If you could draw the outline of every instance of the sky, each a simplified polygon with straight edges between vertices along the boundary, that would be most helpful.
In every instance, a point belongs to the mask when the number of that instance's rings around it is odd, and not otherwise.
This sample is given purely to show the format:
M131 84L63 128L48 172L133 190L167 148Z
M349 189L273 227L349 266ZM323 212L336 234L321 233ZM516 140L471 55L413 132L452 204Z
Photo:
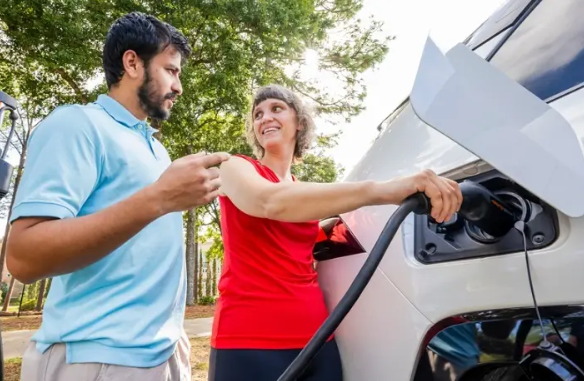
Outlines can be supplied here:
M365 153L377 135L377 126L408 94L412 86L423 46L430 32L440 48L448 48L463 40L471 33L495 10L506 0L364 0L364 6L359 16L365 19L372 15L385 23L383 32L396 37L390 44L388 53L382 64L364 74L368 95L364 102L365 110L349 123L329 124L322 120L316 120L318 131L328 133L341 130L342 134L336 147L329 151L337 163L344 167L346 175ZM18 164L18 156L10 153L7 160L13 164ZM3 236L6 220L0 218L0 237ZM315 66L318 58L308 54Z
M350 123L339 124L334 127L321 120L316 122L320 131L329 132L341 129L342 133L338 146L329 151L337 163L345 167L345 175L360 160L378 134L377 127L408 94L413 84L422 50L429 32L440 48L448 48L462 41L470 34L505 1L498 0L364 0L363 16L374 14L376 18L385 21L384 32L396 37L390 44L388 53L383 63L373 70L366 72L364 76L368 94L364 104L365 110L358 116L353 118Z

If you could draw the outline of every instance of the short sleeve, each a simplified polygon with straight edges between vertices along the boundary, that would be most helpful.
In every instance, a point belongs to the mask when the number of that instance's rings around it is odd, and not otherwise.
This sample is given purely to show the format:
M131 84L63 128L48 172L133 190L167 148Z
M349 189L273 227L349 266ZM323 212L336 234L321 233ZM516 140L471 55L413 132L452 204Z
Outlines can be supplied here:
M47 217L62 218L75 217L98 183L101 166L101 146L99 136L80 106L62 106L54 111L33 130L28 142L27 154L23 174L15 196L10 223L21 217Z

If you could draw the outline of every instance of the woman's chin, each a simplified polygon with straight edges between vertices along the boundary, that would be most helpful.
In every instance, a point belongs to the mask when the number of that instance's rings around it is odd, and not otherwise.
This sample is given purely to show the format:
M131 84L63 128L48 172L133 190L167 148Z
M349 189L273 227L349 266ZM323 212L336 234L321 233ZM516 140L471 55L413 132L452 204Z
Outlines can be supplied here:
M285 143L279 138L277 137L268 137L263 140L262 145L266 151L280 151Z

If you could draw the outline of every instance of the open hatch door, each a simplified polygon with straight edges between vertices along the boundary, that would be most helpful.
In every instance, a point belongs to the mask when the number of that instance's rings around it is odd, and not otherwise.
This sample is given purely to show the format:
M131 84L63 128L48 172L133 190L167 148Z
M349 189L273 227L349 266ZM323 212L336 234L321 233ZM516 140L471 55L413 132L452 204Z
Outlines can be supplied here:
M462 44L457 44L445 54L429 36L422 53L420 64L410 96L411 105L420 119L486 162L561 212L571 217L580 217L584 215L584 156L581 142L570 124L560 113Z

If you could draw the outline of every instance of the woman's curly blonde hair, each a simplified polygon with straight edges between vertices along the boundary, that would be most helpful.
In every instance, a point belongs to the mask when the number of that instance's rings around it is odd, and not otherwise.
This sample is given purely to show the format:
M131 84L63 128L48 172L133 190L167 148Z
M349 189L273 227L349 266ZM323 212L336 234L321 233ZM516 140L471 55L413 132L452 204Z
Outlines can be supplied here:
M260 159L265 155L265 150L260 144L255 134L253 113L256 106L267 99L278 99L284 102L296 112L298 124L302 127L297 134L294 152L294 161L301 161L304 154L310 147L313 141L315 133L315 125L309 109L295 93L284 87L276 84L272 84L259 88L255 95L251 107L250 116L246 125L246 138L258 159Z

